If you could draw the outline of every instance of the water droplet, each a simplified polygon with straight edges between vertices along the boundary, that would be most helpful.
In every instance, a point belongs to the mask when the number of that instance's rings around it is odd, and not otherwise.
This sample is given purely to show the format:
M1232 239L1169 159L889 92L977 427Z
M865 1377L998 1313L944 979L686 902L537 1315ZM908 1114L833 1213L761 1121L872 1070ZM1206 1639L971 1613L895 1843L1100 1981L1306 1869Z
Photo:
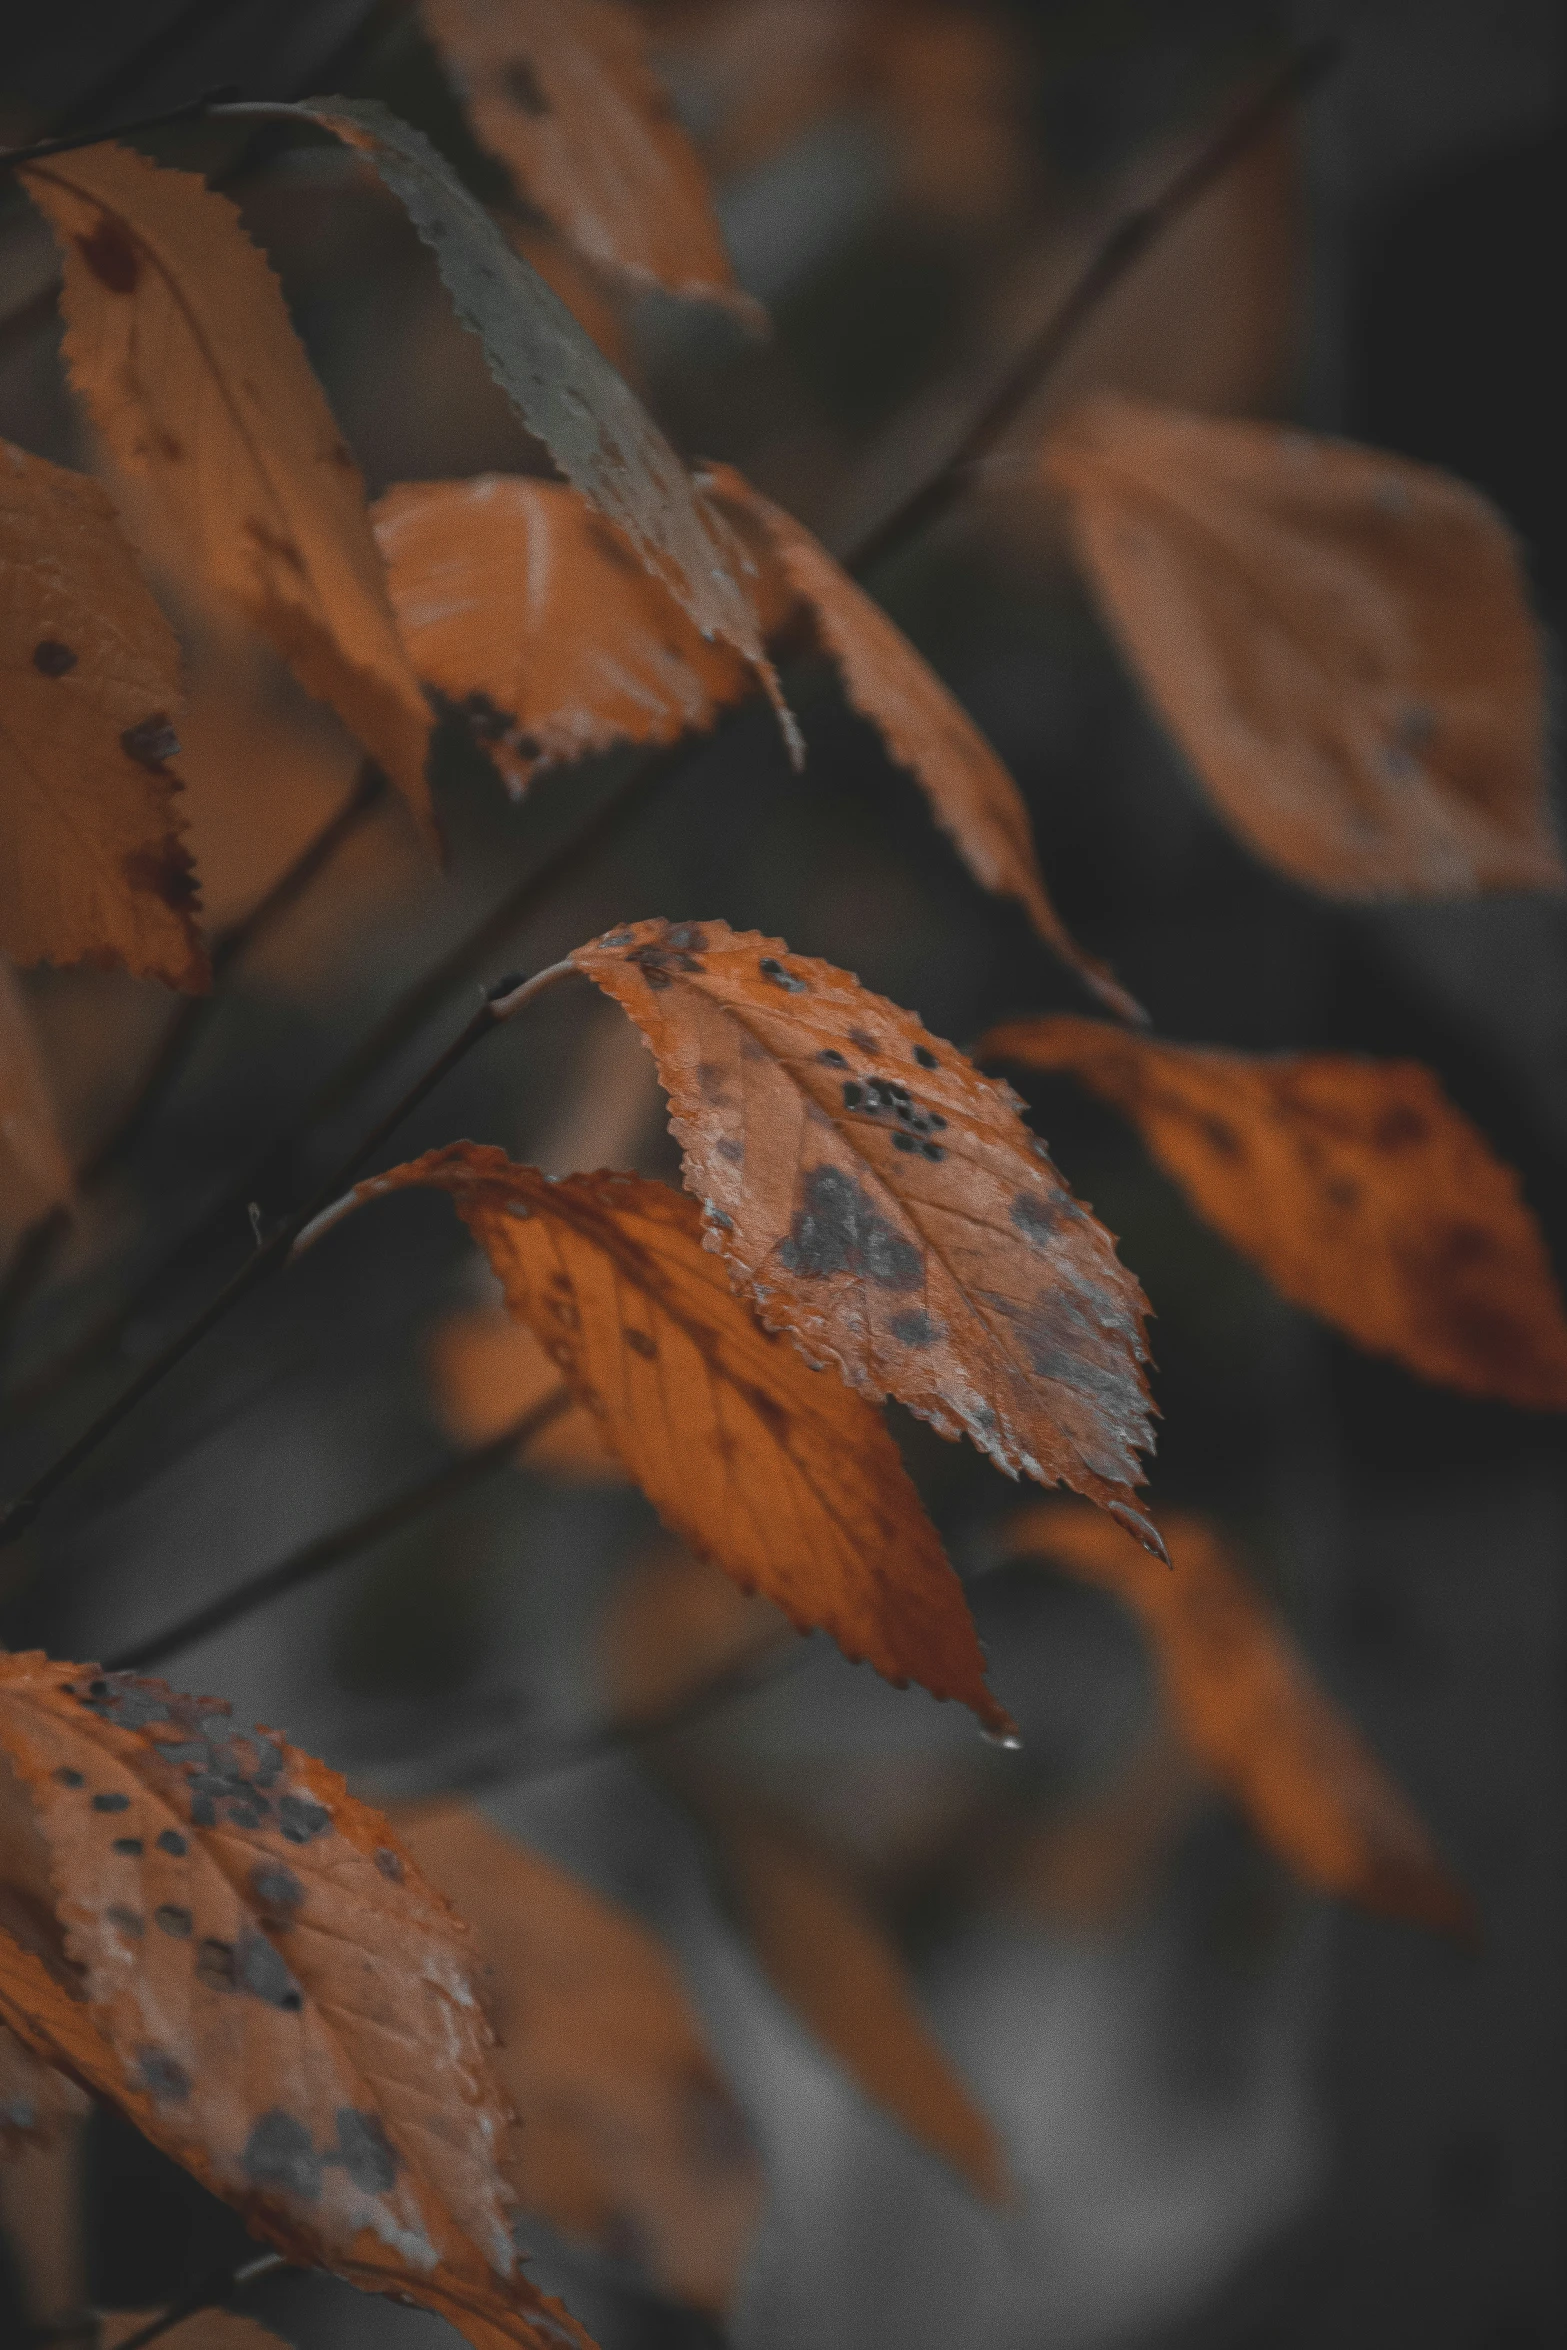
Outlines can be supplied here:
M1015 1733L1004 1733L982 1728L981 1735L985 1743L1000 1750L1008 1752L1018 1752L1022 1750L1023 1740Z

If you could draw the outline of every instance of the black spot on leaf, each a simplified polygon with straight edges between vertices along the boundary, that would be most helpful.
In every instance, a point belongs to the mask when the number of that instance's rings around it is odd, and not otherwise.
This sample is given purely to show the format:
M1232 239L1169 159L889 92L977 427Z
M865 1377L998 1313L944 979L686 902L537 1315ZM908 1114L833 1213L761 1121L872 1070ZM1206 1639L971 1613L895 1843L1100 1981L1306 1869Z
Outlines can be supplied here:
M148 768L157 769L168 759L178 754L180 747L178 736L166 712L156 712L138 724L123 731L120 738L122 747L130 757Z
M156 2101L163 2105L183 2103L189 2096L191 2085L190 2078L181 2065L165 2051L155 2046L144 2046L137 2051L136 2062L143 2084Z
M387 2192L395 2183L400 2161L375 2113L340 2107L336 2112L338 2143L336 2154L326 2159L339 2162L355 2185L368 2195Z
M941 1332L927 1312L921 1308L897 1314L889 1324L891 1335L899 1342L913 1348L925 1348L935 1343Z
M110 1904L105 1911L106 1919L112 1923L130 1939L142 1940L144 1932L144 1922L140 1914L121 1904Z
M85 1785L84 1775L78 1770L63 1766L56 1769L53 1775L58 1784L68 1789L79 1789Z
M309 2133L295 2117L276 2107L263 2114L251 2130L242 2157L243 2168L253 2184L259 2188L286 2191L311 2204L320 2198L323 2165L313 2149Z
M195 1975L208 1989L227 1992L235 1989L234 1954L232 1945L220 1940L208 1938L200 1943L195 1963Z
M304 1843L329 1829L331 1822L330 1812L322 1806L306 1798L286 1793L279 1801L280 1826L284 1837L291 1842Z
M759 958L758 968L763 978L787 992L808 992L807 983L789 972L777 958L766 956Z
M865 1088L857 1082L845 1082L842 1089L843 1106L847 1111L859 1108L865 1100Z
M173 1857L183 1857L188 1851L188 1840L176 1830L168 1829L161 1832L156 1840L160 1850Z
M121 1837L113 1840L111 1849L118 1855L126 1857L140 1857L143 1853L144 1848L142 1839L135 1837Z
M826 1048L818 1054L817 1059L822 1065L839 1069L847 1068L848 1064L844 1056L834 1048Z
M91 1806L94 1811L104 1813L121 1813L129 1808L129 1797L119 1792L107 1792L92 1796Z
M779 1246L778 1261L788 1272L816 1279L844 1272L859 1274L892 1291L917 1288L921 1278L921 1255L875 1208L862 1186L840 1168L822 1165L806 1174L803 1205L795 1215L789 1237Z
M269 2004L295 2013L303 2006L303 1995L282 1957L265 1935L247 1929L241 1936L235 1952L235 1974L240 1987Z
M35 645L32 656L34 667L45 677L58 678L68 674L77 664L78 656L69 646L57 639L44 638Z
M1061 1221L1059 1210L1055 1203L1030 1192L1019 1192L1012 1202L1010 1216L1014 1227L1031 1243L1042 1248L1048 1244L1058 1229Z
M288 1919L303 1904L304 1888L292 1871L280 1864L261 1863L252 1869L250 1880L252 1893L262 1909Z
M111 292L125 296L134 291L140 276L139 257L130 236L119 224L105 214L91 235L76 240L79 251L94 276Z
M393 1849L382 1847L376 1850L375 1861L379 1872L389 1881L395 1884L402 1884L405 1872L401 1857Z
M914 1057L918 1065L928 1070L936 1069L939 1065L938 1057L926 1047L922 1045L914 1047Z
M184 1939L189 1937L193 1929L193 1918L190 1909L174 1904L162 1904L154 1912L154 1922L161 1931L172 1938Z

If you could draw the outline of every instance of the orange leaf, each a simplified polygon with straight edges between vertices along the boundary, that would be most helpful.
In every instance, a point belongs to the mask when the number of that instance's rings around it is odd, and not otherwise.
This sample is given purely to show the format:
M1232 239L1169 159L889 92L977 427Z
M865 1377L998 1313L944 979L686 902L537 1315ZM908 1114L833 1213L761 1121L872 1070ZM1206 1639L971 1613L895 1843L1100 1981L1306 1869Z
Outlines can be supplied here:
M898 1684L913 1678L939 1697L956 1697L1001 1733L1011 1722L984 1685L982 1656L962 1592L881 1419L836 1379L822 1377L762 1327L702 1245L700 1213L679 1194L638 1176L601 1173L552 1181L492 1147L459 1142L357 1186L360 1201L411 1186L446 1189L503 1285L510 1310L534 1330L665 1523L742 1584L773 1599L801 1631L826 1628L844 1650Z
M1069 496L1078 552L1137 671L1226 820L1258 855L1298 879L1345 898L1460 895L1484 889L1560 887L1567 878L1545 807L1542 665L1512 537L1491 506L1463 482L1401 458L1258 423L1209 420L1109 396L1080 408L1045 444L1045 471Z
M1234 1566L1215 1532L1200 1518L1169 1512L1162 1521L1172 1567L1160 1571L1109 1522L1078 1505L1039 1505L1017 1516L1003 1532L1010 1552L1040 1555L1073 1575L1111 1590L1141 1619L1154 1644L1175 1718L1192 1750L1245 1810L1259 1833L1305 1881L1377 1911L1466 1937L1476 1929L1471 1902L1444 1870L1417 1815L1352 1725L1317 1688L1302 1657Z
M846 1875L799 1835L749 1810L729 1814L720 1832L725 1865L759 1961L776 1988L869 2097L990 2201L1002 2204L1011 2198L1005 2158L991 2124L977 2108L916 2003L901 1958Z
M215 2308L196 2311L167 2332L167 2350L288 2350L281 2337L248 2316L232 2310ZM157 2310L105 2312L100 2316L96 2350L120 2350L120 2345L133 2339L146 2326L163 2313Z
M790 1329L812 1357L836 1361L851 1384L876 1400L889 1393L949 1437L965 1433L1007 1473L1073 1485L1157 1545L1158 1537L1132 1497L1151 1434L1143 1361L1145 1301L1107 1234L1060 1180L1043 1145L1023 1127L1011 1089L982 1079L964 1057L850 975L756 933L654 920L617 930L576 951L572 960L620 1003L646 1036L668 1094L687 1187L702 1199L709 1238L771 1326Z
M1006 1022L981 1041L979 1055L1042 1070L1067 1070L1134 1121L1153 1159L1180 1185L1194 1209L1265 1272L1284 1296L1325 1318L1369 1351L1390 1354L1427 1379L1535 1409L1567 1409L1567 1324L1544 1244L1514 1175L1420 1064L1324 1054L1262 1056L1154 1042L1069 1015Z
M502 2038L497 2068L525 2124L512 2177L523 2201L565 2232L623 2256L628 2233L657 2284L678 2298L718 2312L729 2302L759 2213L763 2180L739 2113L713 2061L673 1963L653 1934L628 1914L458 1803L415 1810L398 1825L416 1861L470 1922L488 1971L489 2009Z
M663 743L712 724L719 706L742 699L752 683L745 663L724 644L708 643L668 590L637 561L622 538L566 484L489 474L468 482L399 485L377 503L373 517L404 642L420 676L462 711L514 794L520 795L537 770L622 741Z
M403 2293L445 2316L484 2350L503 2342L546 2350L588 2338L526 2281L512 2236L514 2201L502 2169L508 2123L460 1924L411 1867L383 1819L350 1796L337 1776L263 1730L229 1736L217 1701L180 1698L159 1683L43 1659L0 1655L0 1746L25 1791L48 1855L59 1942L41 1957L0 1937L0 2020L117 2106L290 2258L326 2266L363 2289Z
M712 466L707 474L717 503L759 523L793 594L810 610L854 707L877 727L891 758L914 774L929 799L934 814L980 886L1019 901L1038 935L1120 1016L1138 1021L1147 1017L1104 965L1085 955L1068 933L1046 892L1037 862L1028 811L1014 780L967 713L888 617L802 525L750 486L732 466Z
M27 1009L10 968L0 961L0 1232L16 1232L72 1198L72 1172L58 1133L54 1109Z
M752 321L759 309L737 288L713 211L706 173L646 60L644 31L632 9L598 0L423 0L423 22L464 102L478 140L505 165L519 193L548 218L586 258L613 276L727 304Z
M175 806L175 782L163 762L179 748L171 720L180 703L179 649L117 526L110 501L94 482L0 442L0 730L7 770L0 834L0 946L18 964L110 962L191 990L208 985L207 962L193 916L197 896Z
M468 1446L484 1445L531 1411L559 1383L560 1373L542 1342L529 1327L503 1312L479 1309L452 1315L435 1330L431 1346L431 1369L442 1418L454 1436ZM577 1404L542 1428L522 1454L529 1466L558 1474L615 1481L623 1474L618 1458L608 1447L598 1420L584 1405Z
M396 633L358 475L288 318L278 280L240 226L237 208L194 175L161 167L128 150L104 143L27 169L24 183L51 223L64 258L65 354L73 381L117 463L147 480L180 530L188 559L271 636L309 691L330 704L396 783L420 820L432 821L424 769L431 715Z

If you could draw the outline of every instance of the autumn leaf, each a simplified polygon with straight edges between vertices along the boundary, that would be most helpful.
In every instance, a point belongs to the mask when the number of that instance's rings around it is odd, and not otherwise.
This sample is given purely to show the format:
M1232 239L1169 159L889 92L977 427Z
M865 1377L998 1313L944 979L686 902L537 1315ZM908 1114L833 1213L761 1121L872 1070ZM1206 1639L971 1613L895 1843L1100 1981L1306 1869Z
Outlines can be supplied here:
M705 172L646 59L644 30L632 8L601 0L423 0L423 21L463 102L478 140L505 166L519 194L547 218L586 258L614 278L725 303L754 323L759 309L737 287L716 221Z
M1369 1351L1388 1354L1429 1380L1539 1410L1567 1410L1567 1322L1547 1252L1517 1179L1421 1064L1329 1054L1257 1055L1155 1042L1069 1015L1006 1022L981 1041L979 1056L1046 1071L1069 1071L1133 1121L1155 1161L1178 1183L1196 1212L1266 1273L1283 1295L1325 1319Z
M913 774L926 793L935 816L980 886L1020 902L1037 934L1118 1016L1138 1021L1147 1016L1104 965L1085 955L1068 933L1046 892L1038 867L1027 808L1014 780L962 706L885 614L804 527L750 486L732 466L711 466L705 477L717 506L759 525L789 588L811 615L854 707L878 729L890 757Z
M480 337L491 372L525 428L543 443L563 474L625 537L647 569L663 581L705 638L726 640L753 667L772 696L791 746L799 742L763 650L751 604L739 584L744 556L723 524L700 500L682 463L649 416L559 298L507 244L496 225L421 133L372 100L331 97L266 111L317 121L366 158L404 207L416 231L431 249L459 319Z
M708 642L668 590L638 562L623 539L566 484L488 474L466 482L398 485L375 505L373 517L400 629L418 675L463 714L514 794L520 795L538 770L625 741L660 744L712 724L720 706L738 701L751 689L748 668L726 645Z
M668 1095L687 1187L701 1199L708 1237L770 1327L789 1329L812 1358L835 1361L850 1384L877 1401L889 1393L950 1438L964 1432L1006 1473L1073 1485L1156 1546L1158 1537L1132 1496L1152 1440L1143 1362L1145 1301L1107 1234L1060 1180L1044 1147L1022 1124L1011 1089L982 1079L962 1055L850 975L753 932L652 920L607 933L571 959L626 1010L647 1038Z
M0 2024L0 2163L21 2144L48 2144L61 2127L84 2119L90 2105L73 2082L35 2053L28 2043Z
M72 1198L73 1173L58 1133L54 1110L28 1011L11 970L0 961L0 1233L19 1231Z
M398 1821L400 1834L415 1861L472 1925L485 1967L488 2007L502 2040L496 2062L513 2103L526 2119L512 2176L525 2207L542 2212L557 2228L622 2258L629 2236L656 2284L676 2298L720 2313L732 2296L760 2210L763 2180L740 2114L714 2063L676 1970L657 1938L633 1917L457 1802L414 1809Z
M1171 1512L1160 1518L1172 1565L1159 1569L1102 1516L1077 1504L1037 1505L1010 1521L1002 1536L1009 1554L1040 1556L1068 1573L1109 1590L1138 1616L1154 1645L1175 1720L1195 1755L1243 1807L1259 1833L1305 1881L1370 1909L1467 1938L1476 1930L1472 1906L1465 1892L1447 1875L1417 1815L1357 1732L1316 1686L1303 1659L1232 1562L1218 1535L1199 1517Z
M1401 458L1268 425L1200 418L1110 396L1080 408L1046 442L1045 472L1068 496L1078 554L1136 670L1225 819L1263 860L1328 893L1347 898L1438 897L1509 888L1560 888L1567 877L1546 813L1542 665L1513 539L1491 505L1466 483Z
M218 1701L181 1698L159 1683L30 1656L0 1656L0 1748L16 1777L3 1810L31 1809L21 1827L46 1848L55 1940L24 1949L15 1911L0 1942L0 2022L121 2110L290 2259L326 2266L363 2289L405 2294L449 2319L481 2350L553 2350L588 2338L526 2281L513 2238L514 2200L503 2170L508 2124L461 1925L418 1876L383 1819L350 1796L337 1776L266 1731L230 1734ZM13 1819L0 1834L23 1872L21 1917L37 1919L36 1871Z
M560 1373L541 1338L503 1310L476 1309L452 1314L433 1331L429 1352L435 1398L445 1425L465 1446L484 1446L533 1411L560 1382ZM584 1404L575 1404L541 1428L518 1456L531 1468L575 1478L617 1481L625 1475L618 1457L606 1442L599 1420Z
M242 2312L215 2308L197 2311L177 2323L166 2335L167 2350L288 2350L281 2337ZM105 2312L100 2316L96 2350L118 2350L163 2313L157 2310Z
M634 1175L576 1175L554 1182L491 1147L458 1142L357 1186L360 1202L411 1186L446 1189L503 1286L510 1311L530 1325L666 1524L743 1585L773 1599L800 1631L825 1628L846 1652L898 1684L915 1679L937 1696L957 1698L1000 1734L1011 1722L983 1684L983 1658L960 1587L881 1419L837 1379L822 1376L762 1327L703 1245L700 1212L678 1193Z
M901 1958L846 1873L796 1831L751 1809L714 1807L724 1869L760 1964L780 1994L873 2101L990 2202L1005 2203L1011 2194L1003 2151L993 2130L940 2046L914 1998Z
M209 983L206 957L193 916L197 898L166 761L179 748L173 722L181 699L178 643L140 575L105 494L95 483L0 441L0 737L7 772L0 807L0 948L18 964L114 963L181 988L200 989Z
M65 355L71 378L117 464L146 481L181 538L187 560L244 610L283 652L308 690L331 706L395 782L422 823L432 821L424 772L431 714L398 638L355 466L294 332L275 276L242 229L236 207L192 174L161 167L124 148L102 143L26 169L23 181L54 229L64 260Z

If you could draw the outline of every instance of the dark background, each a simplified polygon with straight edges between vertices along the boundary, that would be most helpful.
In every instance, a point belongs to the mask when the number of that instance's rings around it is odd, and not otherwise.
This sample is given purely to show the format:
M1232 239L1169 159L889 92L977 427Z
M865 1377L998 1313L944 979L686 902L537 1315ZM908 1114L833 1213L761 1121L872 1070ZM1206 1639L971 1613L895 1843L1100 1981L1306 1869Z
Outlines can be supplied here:
M1316 1664L1415 1798L1485 1917L1478 1957L1301 1897L1217 1801L1198 1806L1122 1915L1088 1926L943 1899L942 1806L957 1783L1068 1808L1111 1775L1147 1715L1146 1662L1111 1611L1039 1578L987 1577L973 1593L1000 1690L1028 1733L1021 1766L829 1660L712 1731L707 1762L791 1788L885 1891L938 2027L1009 2143L1025 2204L998 2228L870 2111L771 1998L715 1902L690 1823L630 1760L492 1794L492 1810L669 1932L769 2165L775 2194L732 2332L737 2346L1166 2345L1545 2350L1563 2329L1563 1464L1558 1427L1429 1389L1286 1310L1193 1219L1116 1124L1055 1083L1035 1104L1062 1171L1114 1229L1155 1304L1162 1433L1153 1500L1208 1509L1237 1533ZM1300 122L1128 283L1051 398L1103 381L1211 410L1285 415L1450 467L1494 496L1521 536L1557 676L1567 555L1563 473L1561 14L1549 5L1099 5L970 10L1000 28L1006 147L962 149L941 92L860 83L721 179L738 267L776 317L769 346L656 303L636 323L641 387L684 448L731 457L817 528L841 532L912 474L1105 218L1150 184L1289 43L1340 28L1347 54ZM877 586L996 743L1027 794L1056 902L1177 1038L1418 1056L1520 1170L1560 1266L1567 1258L1567 921L1541 900L1338 910L1259 866L1223 831L1140 699L1065 565L1050 516L1003 486ZM95 1654L339 1520L439 1454L419 1335L475 1279L441 1211L408 1201L394 1226L368 1217L224 1331L55 1509L4 1599L8 1643ZM391 1792L442 1784L478 1756L591 1711L594 1614L650 1530L632 1504L513 1480L449 1520L180 1661L176 1671ZM761 718L716 750L503 957L529 968L623 917L723 915L845 964L961 1041L1007 1010L1080 1005L1011 908L981 898L824 674L794 684L812 759L796 780ZM615 769L552 778L513 810L453 732L437 773L454 859L436 883L393 850L343 909L244 969L167 1117L139 1150L98 1236L23 1327L23 1374L161 1252L386 1002ZM379 198L284 161L245 185L247 221L270 252L374 493L391 481L536 463L444 312L425 260ZM469 156L431 69L393 8L210 2L199 8L58 5L9 23L0 45L4 133L19 139L105 104L116 119L231 80L253 95L371 89ZM553 1163L674 1164L639 1066L578 1002L554 999L421 1111L393 1156L466 1132ZM235 2226L129 2135L103 2124L91 2144L92 2291L109 2304L151 2305L237 2242ZM60 383L38 234L11 193L0 229L0 433L64 462L92 461ZM253 2303L299 2343L411 2344L442 2329L317 2280L285 2279ZM598 2263L556 2246L541 2265L610 2350L709 2338ZM100 979L38 983L52 1035L113 1037L83 1120L136 1062L140 992ZM976 1460L900 1430L960 1566L1013 1500ZM125 1340L132 1359L238 1260L248 1236L232 1230L178 1268ZM700 114L698 11L668 11L676 93ZM82 1417L82 1398L12 1438L16 1484Z

